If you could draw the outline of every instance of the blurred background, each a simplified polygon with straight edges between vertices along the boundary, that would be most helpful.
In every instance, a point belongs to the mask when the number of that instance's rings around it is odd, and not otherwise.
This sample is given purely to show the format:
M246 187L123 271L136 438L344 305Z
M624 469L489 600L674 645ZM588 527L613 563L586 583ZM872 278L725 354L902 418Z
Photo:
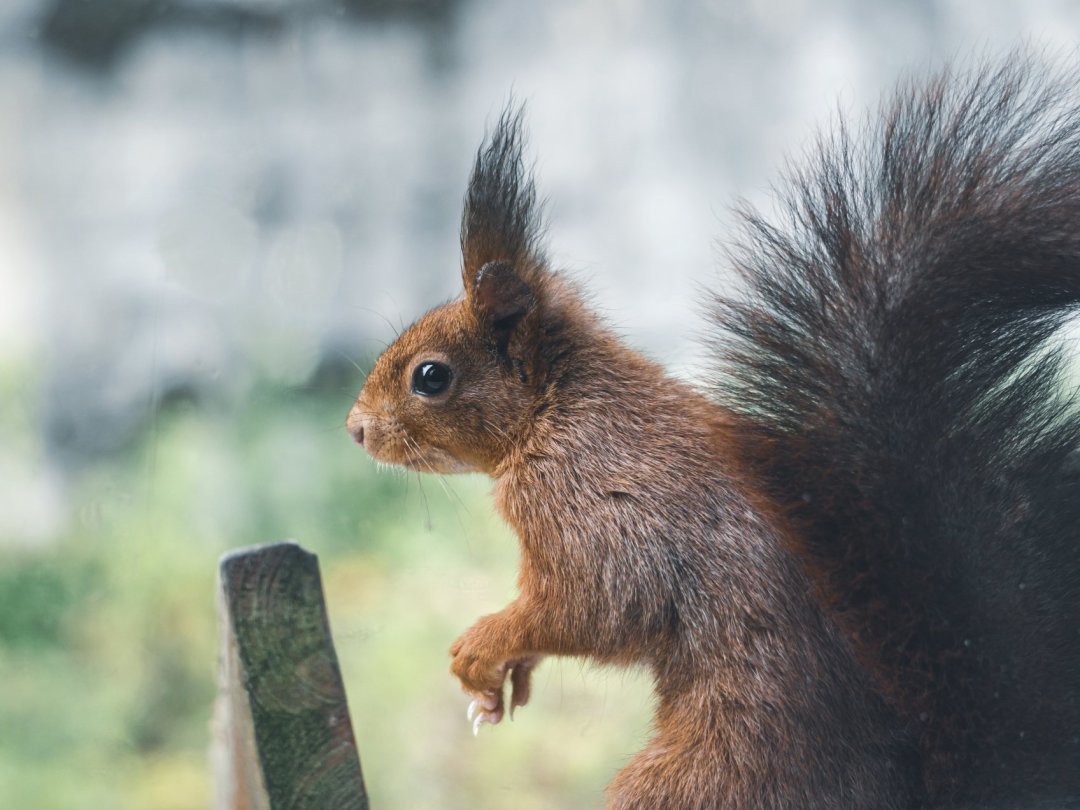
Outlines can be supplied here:
M513 596L516 544L490 511L486 481L381 473L344 433L343 422L367 366L401 325L458 291L456 229L465 177L484 131L511 95L528 101L528 118L556 261L588 284L607 317L635 344L687 377L701 361L699 298L725 278L716 247L733 233L731 206L739 197L763 205L788 156L796 160L839 109L861 118L898 79L953 59L1004 52L1022 41L1066 56L1080 41L1080 8L1070 0L936 0L876 4L855 0L770 0L654 3L626 0L6 0L0 6L0 807L69 810L206 808L211 794L207 754L216 657L214 578L218 556L234 547L292 537L319 554L368 786L375 808L534 808L599 806L604 784L648 735L649 685L638 675L549 661L538 671L534 702L513 722L471 737L460 692L447 673L447 647L460 631Z

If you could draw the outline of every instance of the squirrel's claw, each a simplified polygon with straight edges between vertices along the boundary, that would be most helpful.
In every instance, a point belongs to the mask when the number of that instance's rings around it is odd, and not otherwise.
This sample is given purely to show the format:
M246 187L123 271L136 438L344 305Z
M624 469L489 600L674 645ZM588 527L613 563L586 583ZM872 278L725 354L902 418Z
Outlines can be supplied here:
M473 735L477 736L481 723L488 723L494 725L499 723L503 716L502 693L486 693L479 697L475 697L470 703L467 710L467 718L472 724Z
M495 712L481 711L476 715L472 722L472 728L473 736L477 736L481 724L486 723L496 725L501 721L503 714L501 709Z
M504 663L501 669L504 677L509 676L510 684L510 702L507 710L502 690L479 693L465 691L473 697L466 710L466 718L472 725L473 735L477 737L480 725L484 723L495 725L501 721L506 713L513 719L514 710L528 702L530 694L530 678L532 670L540 660L540 656L531 656Z
M467 717L469 721L473 720L479 709L483 708L486 712L494 712L499 710L501 701L501 696L494 693L490 693L480 697L474 698L470 703L467 710Z

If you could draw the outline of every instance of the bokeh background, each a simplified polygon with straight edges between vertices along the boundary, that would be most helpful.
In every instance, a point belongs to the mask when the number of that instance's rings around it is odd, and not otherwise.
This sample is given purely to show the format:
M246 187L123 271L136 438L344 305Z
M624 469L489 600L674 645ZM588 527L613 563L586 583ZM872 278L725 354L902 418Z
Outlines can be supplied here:
M510 724L471 737L460 692L448 676L446 648L460 631L513 596L515 542L490 511L485 480L380 473L342 431L364 370L401 325L457 291L456 227L465 178L482 133L511 95L525 100L555 258L593 290L597 304L632 342L687 377L701 364L699 298L725 278L715 245L732 234L731 204L741 197L763 205L787 157L798 158L839 109L861 118L904 75L1026 43L1067 56L1080 40L1080 7L1071 0L934 0L874 4L858 0L771 0L651 3L635 0L5 0L0 6L0 807L66 810L206 808L211 794L207 749L216 657L214 582L217 558L229 548L292 537L319 554L369 791L376 808L535 808L599 806L603 785L648 735L649 691L640 675L549 661L538 671L535 701Z

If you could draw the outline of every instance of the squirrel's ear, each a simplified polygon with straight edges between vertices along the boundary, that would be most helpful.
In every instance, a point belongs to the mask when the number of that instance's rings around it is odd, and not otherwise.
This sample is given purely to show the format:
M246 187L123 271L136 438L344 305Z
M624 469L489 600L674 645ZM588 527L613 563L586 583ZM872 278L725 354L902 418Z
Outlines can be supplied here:
M503 261L493 261L485 264L476 274L468 298L480 322L494 330L501 338L509 334L518 321L531 310L535 302L532 290L521 278L510 263Z

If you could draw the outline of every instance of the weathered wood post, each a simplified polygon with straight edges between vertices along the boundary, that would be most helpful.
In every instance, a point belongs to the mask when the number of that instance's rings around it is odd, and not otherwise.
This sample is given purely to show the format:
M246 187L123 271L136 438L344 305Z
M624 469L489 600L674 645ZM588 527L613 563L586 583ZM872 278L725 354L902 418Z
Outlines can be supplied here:
M342 681L327 619L317 558L294 543L286 542L236 551L221 558L219 572L218 605L220 624L219 693L215 710L215 810L367 810L368 803Z

